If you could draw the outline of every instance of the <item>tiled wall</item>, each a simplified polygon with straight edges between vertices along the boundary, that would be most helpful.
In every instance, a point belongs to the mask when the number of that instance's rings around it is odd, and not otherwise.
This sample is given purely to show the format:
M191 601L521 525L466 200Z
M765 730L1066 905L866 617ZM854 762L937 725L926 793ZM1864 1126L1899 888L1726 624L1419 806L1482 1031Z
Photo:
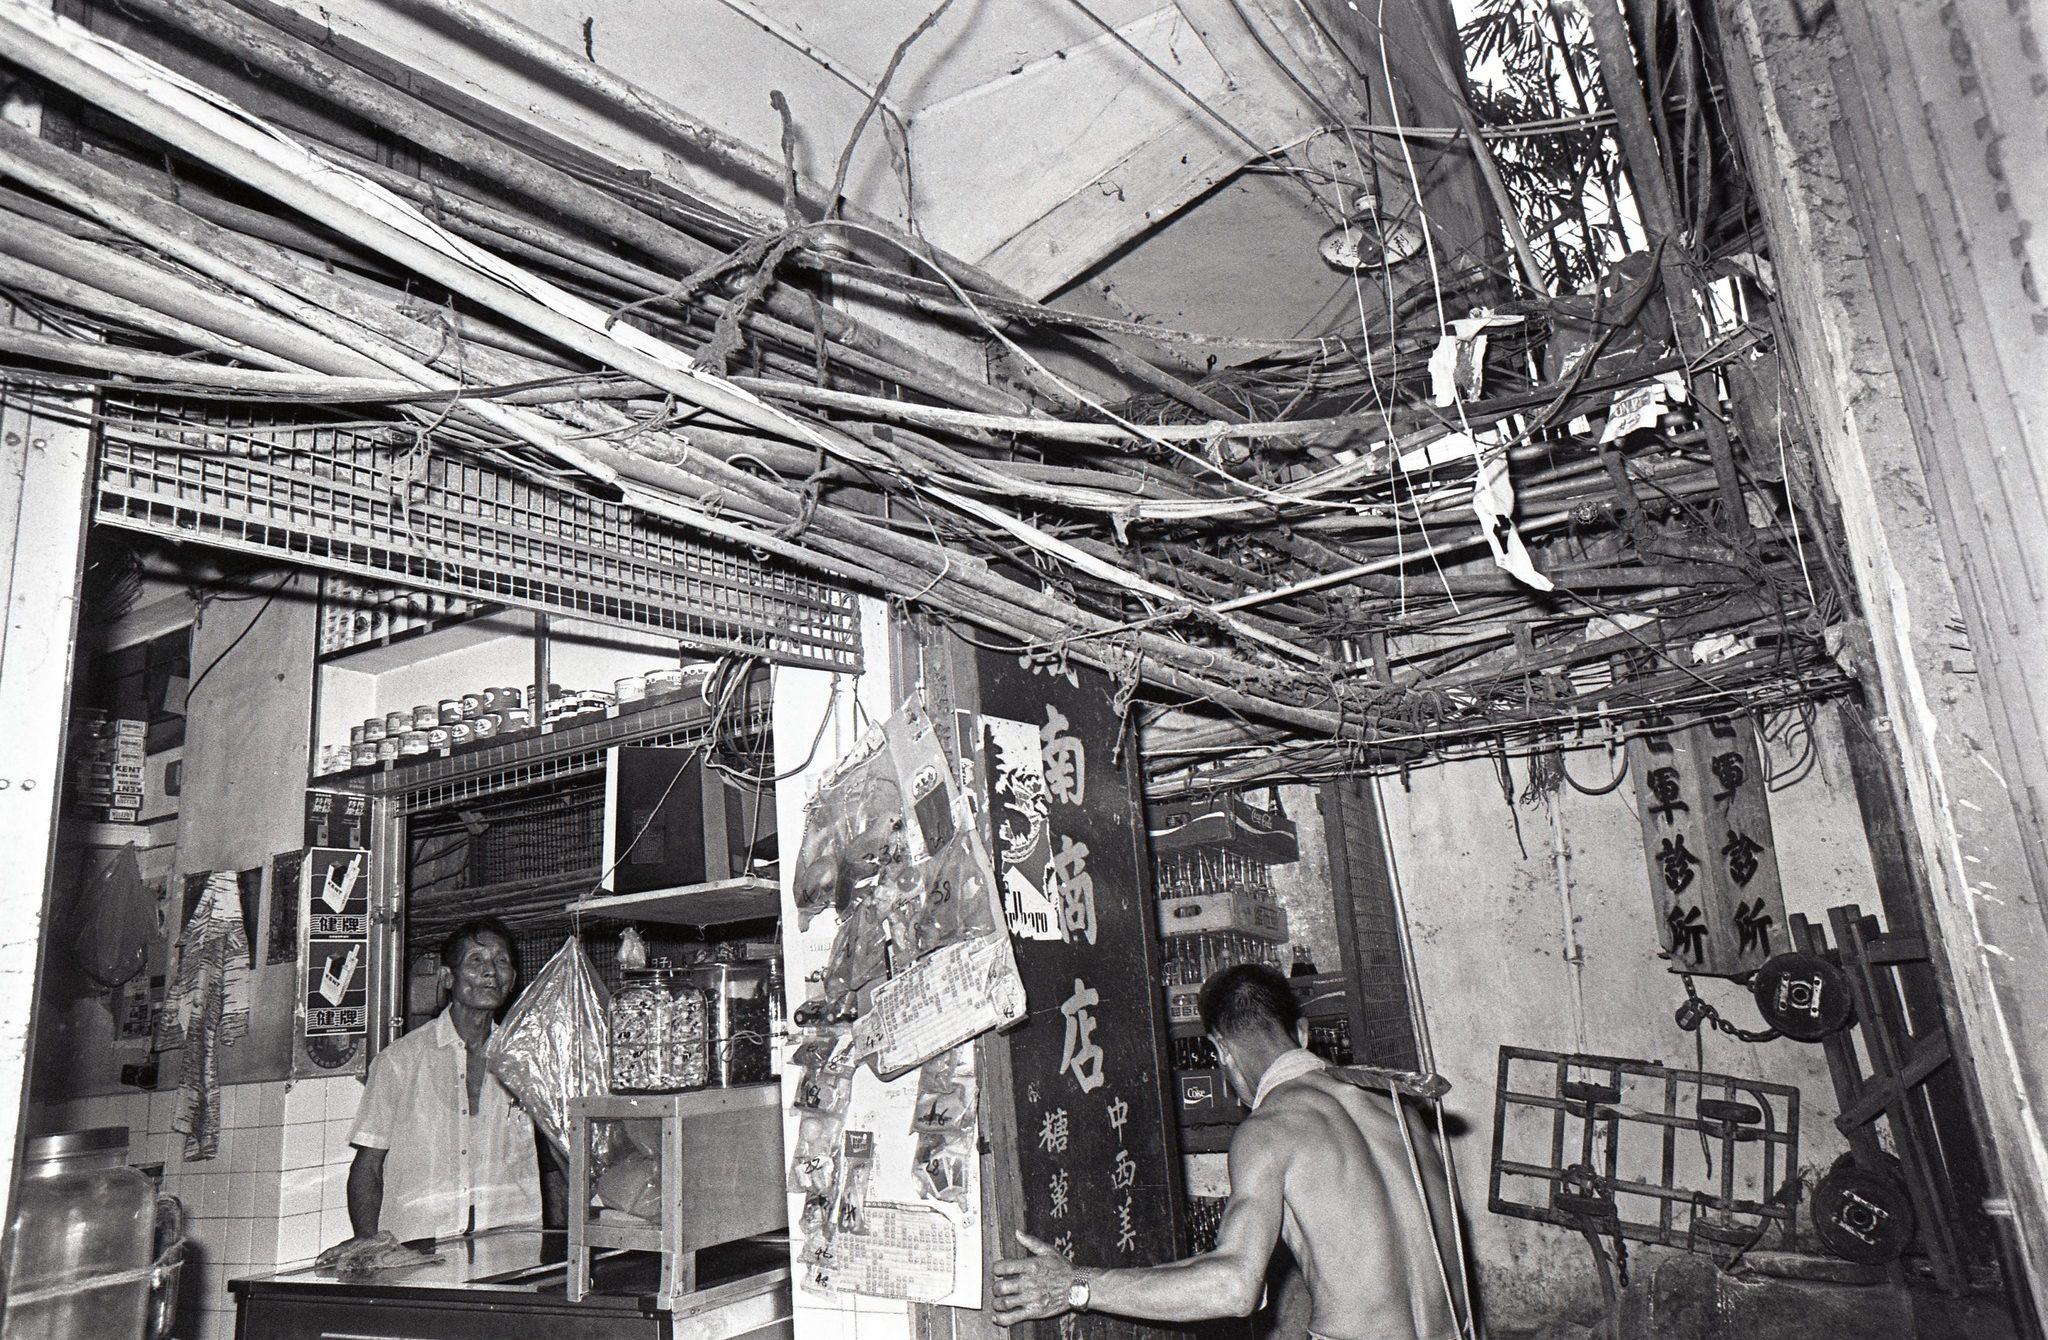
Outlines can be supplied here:
M171 1130L175 1093L135 1093L90 1097L48 1107L36 1114L33 1132L126 1125L130 1131L130 1164L163 1164L165 1193L180 1197L187 1211L191 1256L182 1281L177 1340L231 1340L234 1328L234 1302L225 1281L309 1260L325 1247L349 1236L345 1184L351 1153L346 1141L363 1086L357 1079L343 1078L230 1085L223 1088L225 1124L214 1159L185 1162L182 1135Z

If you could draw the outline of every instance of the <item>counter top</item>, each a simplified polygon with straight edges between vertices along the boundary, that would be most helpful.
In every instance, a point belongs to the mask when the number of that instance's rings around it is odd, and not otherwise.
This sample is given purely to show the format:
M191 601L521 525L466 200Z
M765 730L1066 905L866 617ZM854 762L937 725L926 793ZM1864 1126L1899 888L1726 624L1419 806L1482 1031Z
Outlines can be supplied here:
M252 1298L311 1297L378 1299L384 1301L491 1303L528 1307L652 1313L659 1276L659 1258L648 1252L601 1252L593 1259L593 1295L573 1305L565 1298L566 1233L556 1230L500 1229L436 1242L439 1260L346 1279L308 1265L229 1280L228 1290L246 1305ZM787 1246L778 1239L758 1239L704 1250L699 1256L699 1288L689 1299L707 1309L779 1289L786 1293L789 1276Z

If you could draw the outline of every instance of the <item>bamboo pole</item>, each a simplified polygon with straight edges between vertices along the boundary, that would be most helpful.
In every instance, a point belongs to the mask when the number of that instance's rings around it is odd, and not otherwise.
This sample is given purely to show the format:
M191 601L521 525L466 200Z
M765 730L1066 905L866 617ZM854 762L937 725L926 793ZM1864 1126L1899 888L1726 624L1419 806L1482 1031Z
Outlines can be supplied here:
M0 209L0 252L82 284L90 284L127 301L212 330L224 337L265 350L290 366L348 376L372 376L383 371L374 362L279 317L202 288L174 272L96 244L76 239L34 220ZM0 120L0 172L19 176L7 155L6 145L35 138Z
M609 106L641 125L685 142L763 184L780 188L786 170L752 148L688 115L644 89L614 75L476 0L399 0L403 4L432 13L598 96ZM799 175L796 179L799 198L818 218L830 212L886 236L891 244L946 273L965 286L1018 303L1029 299L982 269L948 253L885 218L834 195L833 191ZM1229 422L1243 418L1236 411L1107 340L1099 332L1089 332L1088 343L1117 370L1211 417Z
M344 375L370 376L393 371L430 390L460 390L460 384L307 300L224 259L215 250L192 243L191 235L227 232L101 172L92 190L81 188L78 179L92 171L72 157L69 176L63 170L68 155L17 128L0 121L0 169L40 191L293 318L337 348L316 345L309 366ZM524 441L609 488L617 482L614 473L556 435L530 414L480 401L465 407L466 412ZM23 64L40 63L45 78L53 68L81 84L72 91L93 101L88 89L121 104L128 102L117 83L32 34L25 34L16 58ZM9 0L0 0L0 32L10 26ZM152 222L149 212L170 216L171 227ZM114 201L123 195L143 210L124 209Z
M1675 339L1690 366L1704 354L1707 326L1691 277L1692 247L1679 215L1644 95L1625 20L1611 0L1586 0L1578 7L1587 16L1599 56L1602 81L1616 116L1615 128L1653 246L1663 240L1659 263L1666 297L1673 313ZM1700 416L1718 481L1724 523L1732 535L1745 542L1750 533L1738 466L1727 428L1713 409L1702 404Z
M0 287L12 288L170 340L258 367L281 372L300 371L299 365L252 345L219 335L202 325L175 317L8 254L0 253Z
M380 81L268 21L264 15L213 0L132 0L133 7L372 122L443 158L466 167L664 261L693 271L726 258L713 248L610 197L565 172L477 130L417 98ZM899 364L899 377L945 397L999 412L1022 412L1024 404L940 362L928 352L912 348L827 307L820 316L828 336ZM812 311L787 293L771 292L763 298L770 311L787 322L807 323Z
M308 399L331 396L358 398L398 397L418 391L410 382L222 367L90 341L46 335L0 325L0 352L163 382Z

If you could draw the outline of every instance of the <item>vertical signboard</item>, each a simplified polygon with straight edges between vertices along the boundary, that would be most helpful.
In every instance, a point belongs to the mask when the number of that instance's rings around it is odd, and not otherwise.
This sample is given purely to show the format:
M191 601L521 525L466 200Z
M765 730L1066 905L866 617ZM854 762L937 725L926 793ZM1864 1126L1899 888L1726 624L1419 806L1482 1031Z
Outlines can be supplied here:
M1790 948L1763 767L1752 722L1729 717L1674 730L1652 731L1629 742L1629 766L1633 776L1661 943L1674 972L1731 977L1753 972L1774 953Z
M1156 915L1144 860L1136 760L1105 676L1089 670L1052 670L984 649L975 655L983 712L979 739L998 869L1029 1007L1028 1021L1009 1035L1025 1229L1083 1264L1113 1268L1174 1260L1181 1246L1178 1153L1165 1103L1165 1022L1159 980ZM1097 1314L1068 1315L1059 1323L1060 1336L1123 1337L1157 1332L1141 1324ZM1019 744L1033 737L1038 746L1035 772Z

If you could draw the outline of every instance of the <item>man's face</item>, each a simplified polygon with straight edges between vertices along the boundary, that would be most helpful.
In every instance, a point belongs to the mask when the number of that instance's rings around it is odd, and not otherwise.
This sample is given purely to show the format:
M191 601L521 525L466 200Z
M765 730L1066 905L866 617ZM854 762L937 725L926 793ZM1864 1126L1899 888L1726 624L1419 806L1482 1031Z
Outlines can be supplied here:
M465 941L455 967L441 969L444 986L452 988L454 1001L472 1009L495 1013L510 997L517 978L510 946L496 933L484 932Z

